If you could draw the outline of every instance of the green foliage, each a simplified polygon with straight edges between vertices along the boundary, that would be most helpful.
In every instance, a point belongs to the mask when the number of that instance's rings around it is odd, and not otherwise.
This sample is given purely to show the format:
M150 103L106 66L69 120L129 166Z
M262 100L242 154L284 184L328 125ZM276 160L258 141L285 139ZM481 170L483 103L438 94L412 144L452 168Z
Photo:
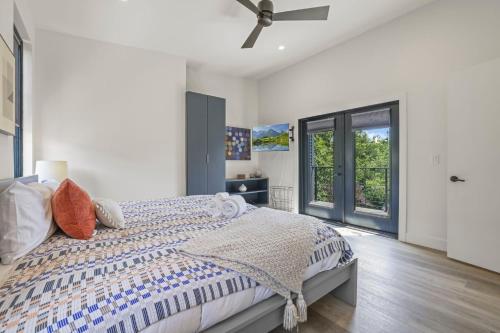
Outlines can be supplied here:
M389 138L382 138L377 136L373 138L369 138L367 131L355 131L354 133L356 162L356 166L360 168L384 168L389 166Z
M388 138L374 137L370 137L366 131L353 131L355 146L356 186L356 203L358 207L366 207L381 210L387 210L386 203L387 205L390 186L390 143ZM315 171L315 200L323 202L334 202L332 187L335 175L334 169L335 163L335 158L334 154L335 148L334 131L326 131L309 135L312 142L314 154L312 163Z
M315 200L323 202L334 202L332 184L334 180L333 170L334 166L334 154L335 148L334 135L334 131L327 131L325 132L311 134L312 143L314 148L314 159L313 164L315 167Z
M277 145L288 146L289 144L289 134L287 133L283 133L278 136L269 137L265 137L253 140L253 145L257 146L262 145Z
M334 135L334 131L328 131L317 133L312 135L314 150L314 165L320 167L334 167L334 154L335 148Z
M388 197L390 188L390 145L389 138L382 138L377 136L370 138L366 131L357 131L353 132L355 143L356 188L356 198L357 206L366 207L381 210L387 210L386 204L390 201Z

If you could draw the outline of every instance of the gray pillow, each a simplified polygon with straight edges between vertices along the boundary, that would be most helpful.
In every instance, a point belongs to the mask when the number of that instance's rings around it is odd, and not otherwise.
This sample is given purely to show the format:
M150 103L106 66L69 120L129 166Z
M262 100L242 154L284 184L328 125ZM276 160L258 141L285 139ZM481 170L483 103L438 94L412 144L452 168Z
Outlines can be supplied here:
M125 219L123 215L122 211L118 203L110 199L97 198L93 200L93 202L95 207L96 215L99 221L106 226L110 228L120 229L125 227Z

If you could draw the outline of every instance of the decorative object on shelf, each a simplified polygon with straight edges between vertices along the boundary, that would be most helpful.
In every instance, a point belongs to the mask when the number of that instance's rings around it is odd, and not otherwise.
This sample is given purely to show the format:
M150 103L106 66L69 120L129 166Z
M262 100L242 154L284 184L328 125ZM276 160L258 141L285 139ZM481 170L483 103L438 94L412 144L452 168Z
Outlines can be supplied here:
M247 190L247 186L246 188L245 184L243 184L237 189L241 192L246 192Z
M253 128L252 133L252 146L253 151L258 152L283 151L289 151L289 124L278 124L274 125L261 126Z
M39 178L39 182L41 183L53 181L60 183L68 177L68 163L65 161L45 161L41 160L36 162L35 174L37 174Z
M226 160L251 160L251 134L250 129L231 127L226 127L225 144L225 152Z
M246 175L244 174L237 174L237 177L235 178L242 180L246 179Z
M4 39L0 37L0 133L8 135L15 135L15 58Z
M293 198L294 188L291 186L272 186L270 193L271 208L285 211L289 212L293 212Z
M258 169L256 170L255 171L255 178L261 178L263 175L262 170Z

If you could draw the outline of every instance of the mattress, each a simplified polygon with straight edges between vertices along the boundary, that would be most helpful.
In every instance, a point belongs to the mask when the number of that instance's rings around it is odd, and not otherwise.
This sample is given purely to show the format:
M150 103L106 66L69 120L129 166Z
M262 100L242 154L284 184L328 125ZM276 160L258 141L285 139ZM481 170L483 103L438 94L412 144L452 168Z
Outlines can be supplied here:
M233 271L215 265L211 263L192 259L177 252L176 247L194 237L202 241L204 233L216 231L234 220L212 217L206 207L212 198L208 195L171 199L125 202L120 204L127 222L126 228L117 230L99 226L97 235L89 241L72 240L59 232L17 263L7 279L0 288L0 332L136 332L140 331L155 332L194 332L207 328L228 317L273 295L268 289L254 281ZM347 263L353 257L350 245L332 228L325 224L317 229L316 248L310 259L307 275L314 275L323 270ZM249 210L256 209L249 205Z

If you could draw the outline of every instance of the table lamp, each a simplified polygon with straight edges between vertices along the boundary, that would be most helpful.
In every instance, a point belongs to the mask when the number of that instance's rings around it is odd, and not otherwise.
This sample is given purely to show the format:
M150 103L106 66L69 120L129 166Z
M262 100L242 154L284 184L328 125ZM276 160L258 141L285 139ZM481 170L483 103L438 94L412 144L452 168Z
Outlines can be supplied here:
M68 176L68 163L65 161L45 161L36 161L35 175L36 173L39 178L39 182L42 183L50 181L55 181L59 183L66 179Z

